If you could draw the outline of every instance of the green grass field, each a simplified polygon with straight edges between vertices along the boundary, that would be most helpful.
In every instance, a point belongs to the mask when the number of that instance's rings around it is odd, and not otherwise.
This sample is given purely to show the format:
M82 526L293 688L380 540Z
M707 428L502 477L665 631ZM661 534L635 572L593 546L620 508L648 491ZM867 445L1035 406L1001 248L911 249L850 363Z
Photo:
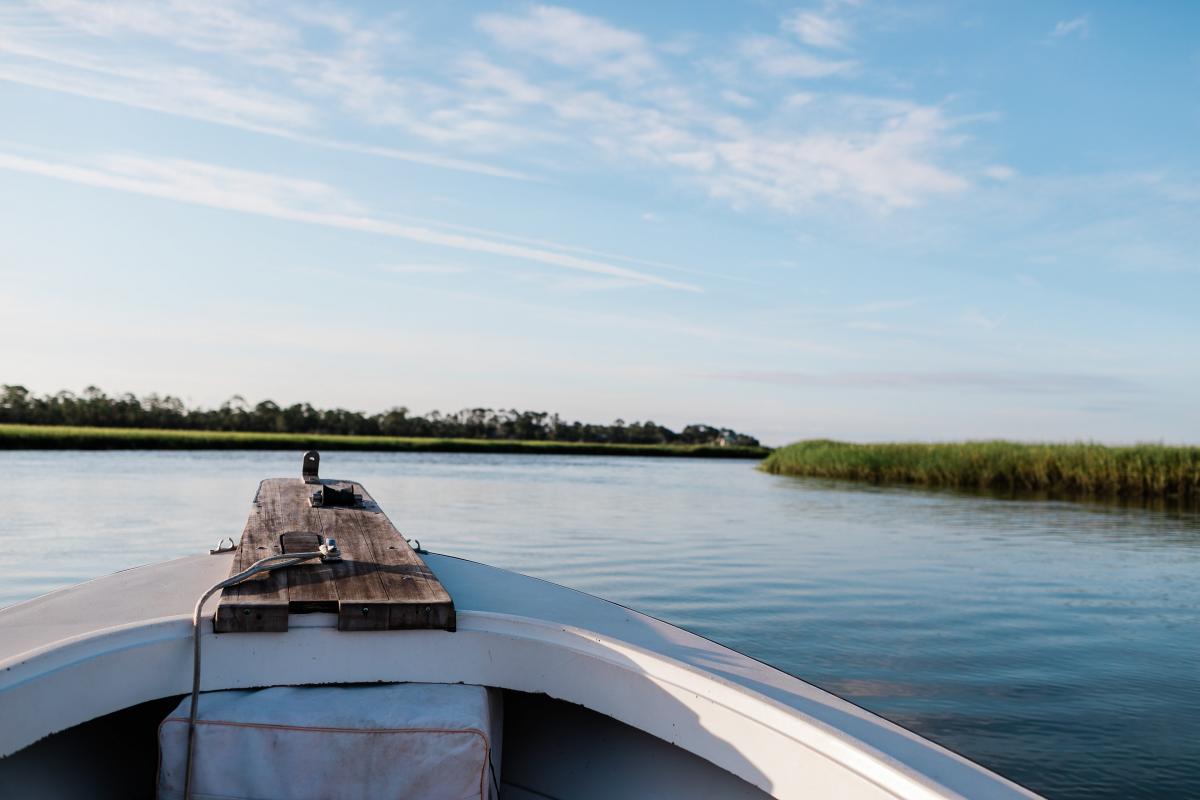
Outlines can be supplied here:
M762 459L770 452L767 447L722 447L703 445L643 445L505 440L319 435L302 434L52 426L0 424L0 449L254 449L471 452L583 455L654 456Z
M985 441L939 444L902 443L892 444L852 444L826 440L802 441L773 451L760 468L777 474L1019 493L1040 493L1063 498L1110 498L1138 501L1172 501L1191 505L1200 503L1200 448L1147 444L1117 447L1086 443L1056 444L1026 444L1003 441Z

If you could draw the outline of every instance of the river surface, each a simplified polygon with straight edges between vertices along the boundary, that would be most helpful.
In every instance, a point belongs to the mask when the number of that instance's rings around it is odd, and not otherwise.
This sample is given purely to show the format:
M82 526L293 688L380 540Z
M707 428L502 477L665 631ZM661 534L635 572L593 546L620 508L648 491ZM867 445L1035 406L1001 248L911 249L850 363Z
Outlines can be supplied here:
M620 602L694 631L846 697L1052 798L1200 796L1200 515L1090 504L992 499L766 475L746 461L475 454L378 454L329 452L321 473L361 480L401 530L431 549L531 574ZM287 452L48 452L0 451L4 506L0 514L0 606L130 566L200 552L224 536L239 536L259 478L298 475L299 454Z

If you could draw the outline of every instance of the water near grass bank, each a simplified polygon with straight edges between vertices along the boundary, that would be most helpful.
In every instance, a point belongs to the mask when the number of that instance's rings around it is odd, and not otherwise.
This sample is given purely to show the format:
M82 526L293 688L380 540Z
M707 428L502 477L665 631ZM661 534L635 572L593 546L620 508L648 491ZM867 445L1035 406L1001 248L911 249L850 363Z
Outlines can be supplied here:
M987 441L938 444L903 443L887 444L854 444L825 440L808 440L777 449L766 458L761 469L774 474L853 480L882 484L891 483L1018 493L1041 493L1058 498L1108 498L1132 501L1161 501L1200 506L1200 447L1180 447L1150 444L1122 447L1085 443L1061 444L1027 444L1003 441Z
M576 455L641 456L761 459L770 452L769 448L701 445L638 444L450 438L435 438L214 431L0 424L0 449L79 449L96 450L119 449L159 450L304 450L308 449L374 451L513 453Z
M1059 800L1200 796L1200 513L1100 504L988 499L956 493L764 474L748 462L696 459L525 456L476 453L358 453L323 454L323 471L361 480L401 530L432 550L511 568L601 595L676 623L828 688ZM132 565L199 552L241 531L260 478L298 474L299 452L41 451L0 451L0 472L13 480L0 523L0 605Z

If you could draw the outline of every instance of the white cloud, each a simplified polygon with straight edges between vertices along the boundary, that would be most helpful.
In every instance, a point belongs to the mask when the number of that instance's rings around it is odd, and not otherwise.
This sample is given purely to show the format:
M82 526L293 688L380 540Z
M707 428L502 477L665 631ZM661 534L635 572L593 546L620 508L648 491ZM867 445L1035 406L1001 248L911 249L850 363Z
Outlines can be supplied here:
M742 371L716 374L714 378L798 386L822 386L869 390L892 389L898 390L959 389L973 389L1007 393L1050 394L1092 394L1098 392L1126 392L1140 390L1140 384L1123 377L1103 374L1024 371L993 371L960 370L956 371L906 371L814 373L779 371Z
M187 47L200 50L258 52L293 47L298 44L296 32L288 26L243 12L238 4L225 0L197 3L176 0L160 3L137 0L113 0L103 3L94 3L83 0L42 0L41 6L61 20L95 35L106 36L127 32L158 38L167 38Z
M963 190L968 182L941 162L961 138L941 109L890 98L848 98L806 85L806 91L775 91L780 83L848 75L859 67L853 59L826 59L774 35L741 35L717 44L734 55L716 77L694 62L661 59L663 50L644 36L568 9L535 5L517 13L480 15L474 22L486 41L467 52L447 53L441 44L407 40L391 21L363 21L352 13L301 7L271 18L237 3L163 5L127 0L106 7L72 0L47 0L50 16L0 15L0 46L14 58L0 61L0 78L272 135L313 146L507 178L533 179L527 171L468 157L488 152L571 170L658 168L682 186L700 190L740 208L763 205L791 213L830 199L886 208L917 206L932 196ZM344 118L439 146L439 153L331 135L329 126ZM817 28L799 12L789 19L817 41ZM818 13L839 20L844 3L824 4ZM821 27L826 45L848 27ZM154 61L131 61L128 52L156 53ZM535 62L557 64L551 76ZM161 47L144 47L145 37L153 37ZM449 69L426 69L429 63L448 64Z
M887 207L915 206L931 195L962 191L968 182L932 161L936 154L954 145L953 123L936 108L894 100L792 93L752 124L736 116L708 108L692 98L658 92L626 93L620 101L595 88L576 90L558 87L547 93L543 109L578 131L580 137L624 163L633 159L674 169L715 196L726 199L739 207L762 203L791 213L821 199L835 198Z
M152 159L133 156L106 156L92 167L40 160L0 152L0 168L88 185L226 210L315 225L377 234L453 249L512 258L572 270L637 281L642 284L687 291L701 291L695 286L642 272L560 252L393 221L367 215L358 206L331 187L320 183L173 159Z
M813 47L828 49L845 49L852 34L848 23L827 13L797 10L785 18L783 25L784 29L796 35L803 43Z
M869 302L851 306L845 310L851 313L862 314L873 314L906 309L911 308L917 305L919 301L915 299L906 299L904 300L890 300Z
M847 73L855 69L856 65L853 60L831 60L812 55L776 37L765 35L750 35L742 38L738 44L738 53L759 72L770 77L807 79L828 77Z
M318 147L343 151L360 153L395 160L458 171L531 182L544 182L544 179L530 173L473 160L441 156L430 153L308 135L271 132L284 138Z
M810 104L818 98L816 94L809 92L793 92L785 97L782 102L781 106L788 109L796 109L801 108Z
M527 80L518 72L497 65L478 55L473 55L463 59L460 66L463 74L460 80L463 86L473 90L498 92L508 100L518 104L533 104L545 102L547 95L546 91Z
M572 253L599 258L608 261L617 261L686 274L714 276L714 274L657 260L635 257L542 239L508 234L494 230L409 216L404 219L413 223L432 226L481 236L491 239L498 239L566 253ZM727 278L731 276L716 276Z
M581 276L558 274L549 275L544 273L524 273L511 276L517 279L551 291L575 295L617 291L641 287L645 285L630 279L599 276Z
M1088 16L1084 15L1068 20L1064 20L1057 22L1051 34L1054 38L1060 38L1072 35L1077 35L1081 38L1087 38L1090 31L1090 24Z
M971 308L963 312L959 318L960 322L969 326L985 330L994 330L999 326L1000 320L995 318L989 317L977 309Z
M46 34L36 18L12 20L12 15L0 19L0 54L11 58L0 62L0 80L243 129L323 148L352 152L435 167L513 179L535 180L525 172L473 160L334 138L317 134L319 112L310 100L228 81L196 66L179 66L167 61L136 61L100 48L86 53L86 43L64 44L61 32ZM223 6L198 4L177 18L158 5L126 2L111 6L55 0L46 5L61 17L64 25L111 38L131 33L166 37L182 47L205 50L222 48L257 65L295 75L301 86L323 95L343 84L358 87L345 101L369 106L374 114L382 113L374 102L386 95L389 84L362 68L349 68L337 59L270 50L271 43L282 47L296 38L276 24L261 24L227 9L232 16L216 13ZM244 30L273 31L260 39L241 37L222 39L222 30L244 23ZM371 97L362 93L373 86Z
M848 328L876 333L882 333L894 331L894 326L889 324L876 321L863 321L852 321L846 324Z
M385 265L382 269L390 273L403 274L460 274L468 271L466 267L456 265L429 263L408 263L406 264L395 264Z
M683 56L691 54L696 50L699 44L699 39L696 34L690 33L684 33L675 35L666 41L662 42L657 45L657 49L666 54L677 56Z
M1200 229L1194 223L1200 213L1200 194L1193 191L1199 183L1194 170L1176 167L1164 183L1143 172L1113 172L1083 175L1021 176L980 193L961 208L950 210L954 225L968 227L979 236L996 237L1014 264L1051 265L1062 280L1073 274L1110 276L1130 271L1155 273L1200 274Z
M834 197L872 201L886 207L912 207L928 195L958 192L966 188L966 180L925 160L925 153L940 147L943 134L950 125L938 109L916 105L884 112L884 107L856 108L855 113L875 113L874 129L856 131L853 135L840 135L832 131L818 131L788 139L747 132L742 138L718 143L715 148L728 168L715 174L706 181L711 193L742 205L755 198L783 210L795 211L821 197Z
M1011 179L1015 176L1015 172L1012 168L1002 165L993 165L983 169L983 175L993 180L1000 181L1007 181Z
M714 93L723 103L714 108L705 103L705 90L678 75L661 73L653 84L624 85L618 96L595 84L597 54L643 52L648 45L640 36L619 34L609 27L597 34L594 48L562 54L550 44L601 22L558 9L537 8L521 16L484 15L478 25L505 43L573 67L575 72L536 82L511 67L502 68L481 57L472 57L459 83L465 92L444 115L430 115L439 122L452 119L456 125L509 126L519 117L522 127L512 131L514 140L531 130L562 132L561 141L592 145L618 163L641 162L668 168L717 197L729 199L734 205L766 204L785 211L797 211L808 204L831 197L889 207L915 206L929 195L963 190L967 181L932 162L939 152L953 145L952 123L936 108L896 100L831 96L813 92L791 92L760 109L757 101L727 83ZM830 76L855 68L854 61L820 59L770 35L738 39L739 51L750 67L779 77ZM736 110L754 104L756 113L752 124Z
M754 99L740 92L730 89L725 89L720 92L721 98L728 103L740 108L751 108L757 105Z
M644 38L640 34L615 27L597 18L584 15L569 9L550 6L533 6L522 14L484 14L477 18L476 26L500 45L564 67L586 70L599 77L637 81L646 78L655 68L656 62Z
M234 86L198 69L160 64L120 64L65 50L30 46L13 37L9 31L0 30L0 54L20 57L18 63L0 63L0 79L27 85L263 132L276 130L283 126L305 129L313 124L315 111L309 104L252 88Z

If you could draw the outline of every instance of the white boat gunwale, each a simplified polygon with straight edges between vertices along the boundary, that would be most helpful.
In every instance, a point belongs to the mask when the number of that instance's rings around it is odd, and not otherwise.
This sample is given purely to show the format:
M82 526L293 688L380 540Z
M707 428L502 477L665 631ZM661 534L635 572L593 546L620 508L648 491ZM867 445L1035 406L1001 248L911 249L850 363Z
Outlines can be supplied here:
M348 679L460 681L550 694L628 723L706 759L780 798L812 792L824 772L830 781L853 774L872 787L862 796L943 797L1030 797L1030 792L931 742L812 685L706 639L640 613L569 588L454 557L429 554L430 564L451 590L460 611L460 632L410 631L338 634L330 614L295 615L289 634L206 634L205 690L277 684L344 682ZM188 690L191 592L161 572L177 572L201 590L209 576L226 572L230 556L197 556L118 573L0 611L0 719L24 718L28 724L0 728L0 753L10 753L49 733L137 702ZM171 585L163 600L177 612L164 615L126 609L126 621L77 620L75 626L37 626L40 635L19 624L22 617L45 620L47 607L79 606L91 593L118 597L129 581ZM157 672L142 679L90 694L91 706L46 713L45 694L56 683L68 688L93 672L123 675L123 669ZM279 655L293 650L306 668L256 673L250 655ZM515 659L507 673L494 665L497 653ZM358 670L335 655L352 650L358 655ZM555 660L572 665L554 674L543 667ZM404 653L425 655L425 663L404 663ZM754 743L754 748L729 747L729 740Z

